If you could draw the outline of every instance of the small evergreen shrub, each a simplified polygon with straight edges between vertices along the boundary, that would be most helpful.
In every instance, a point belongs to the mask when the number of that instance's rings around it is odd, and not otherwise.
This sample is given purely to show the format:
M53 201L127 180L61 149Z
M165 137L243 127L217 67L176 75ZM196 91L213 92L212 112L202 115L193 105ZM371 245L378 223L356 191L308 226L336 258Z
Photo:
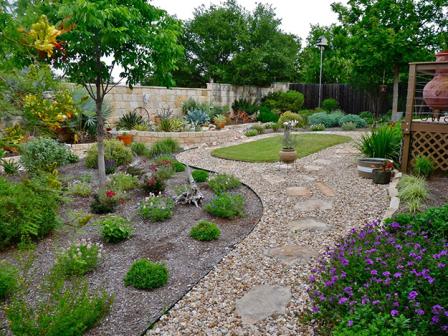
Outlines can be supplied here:
M154 194L158 194L164 191L166 187L166 185L164 181L160 176L156 175L152 174L154 175L148 175L144 178L142 187L145 192L149 194L151 193Z
M218 194L238 187L242 184L240 182L235 176L227 174L222 173L224 174L219 174L214 176L208 180L208 184L215 194Z
M140 216L144 219L148 219L155 222L163 221L168 219L172 217L173 213L174 206L174 202L171 198L159 195L151 195L142 202L140 206L139 211Z
M128 191L133 189L137 187L139 183L137 177L124 173L119 173L112 175L111 178L109 185L112 190L115 190L123 192L124 191Z
M220 229L218 228L216 224L208 221L202 220L190 229L190 236L194 239L201 241L209 241L218 239L221 233Z
M90 206L91 212L97 214L105 214L114 212L116 207L120 200L120 195L116 191L108 189L110 190L100 190L96 195L95 193L94 198Z
M138 156L143 156L148 154L148 149L144 143L137 142L133 142L131 145L131 149L134 154Z
M126 239L130 237L133 232L133 229L130 221L123 217L110 215L100 219L97 223L101 228L101 233L102 237L106 242L111 243L117 243Z
M76 182L72 184L71 184L67 192L70 195L82 197L89 197L92 192L92 188L91 187L88 183L80 182Z
M339 111L334 111L336 112L329 113L323 112L319 112L315 113L308 117L308 124L324 124L326 128L337 127L340 125L340 120L344 115L343 113Z
M337 109L338 109L339 105L338 101L335 99L331 98L327 98L322 101L322 108L326 111L331 112Z
M125 277L124 282L126 286L131 286L138 289L153 289L161 287L168 283L169 272L165 264L157 263L151 261L147 259L139 259L134 262Z
M326 129L324 124L322 123L320 124L314 124L309 126L309 129L312 131L324 131Z
M112 140L104 140L105 152L105 160L113 160L117 166L128 164L132 161L133 156L132 151L129 147L127 147L120 141L114 139ZM87 152L85 161L86 167L91 168L97 168L98 151L97 144L91 146Z
M246 135L244 136L251 137L259 135L258 131L255 129L248 129L244 134Z
M374 116L372 112L366 111L364 111L360 113L359 116L365 120L368 124L373 124L374 120Z
M186 168L186 166L182 163L178 161L175 161L173 164L173 168L175 172L184 172Z
M279 118L279 115L271 110L269 107L265 106L261 106L260 109L257 119L259 121L263 123L272 122L277 122Z
M306 122L304 118L300 115L299 114L287 111L288 112L284 112L280 117L278 121L279 126L282 127L285 122L292 121L297 121L297 126L298 128L303 127L306 125Z
M192 172L192 176L195 181L195 182L199 183L204 182L206 182L209 176L209 174L207 171L201 170L193 170Z
M363 128L367 126L367 122L364 119L357 115L349 114L344 116L339 119L339 124L342 125L345 123L350 122L356 123L355 124L357 129L358 128Z
M148 154L148 157L153 158L161 155L168 154L172 154L177 152L181 149L177 141L170 138L165 139L157 141L151 147Z
M237 194L226 193L222 193L214 197L210 202L205 205L204 210L214 216L224 218L229 218L240 217L244 215L244 206L245 204L244 199L241 195Z
M36 138L21 146L20 151L21 155L20 162L27 171L32 174L37 174L39 171L50 172L59 167L67 164L76 162L80 159L76 155L72 153L68 147L52 139L42 138Z
M19 273L16 267L9 263L5 261L0 261L0 301L5 299L15 292L18 287L18 279Z
M355 125L357 124L351 121L348 121L343 123L342 124L341 126L342 130L346 131L350 131L355 130L357 126Z
M415 158L414 166L413 167L413 171L415 175L423 177L428 178L433 174L434 170L434 164L431 158L420 155Z

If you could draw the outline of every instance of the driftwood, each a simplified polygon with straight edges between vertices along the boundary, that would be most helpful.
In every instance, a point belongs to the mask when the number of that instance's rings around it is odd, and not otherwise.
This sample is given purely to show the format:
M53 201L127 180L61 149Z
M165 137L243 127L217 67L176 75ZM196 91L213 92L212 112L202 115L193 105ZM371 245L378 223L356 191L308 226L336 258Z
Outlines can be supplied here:
M189 188L185 191L178 195L174 197L174 200L176 204L193 204L197 207L199 207L199 205L202 201L204 197L202 193L200 191L197 185L192 176L190 167L187 165L185 170L189 183Z

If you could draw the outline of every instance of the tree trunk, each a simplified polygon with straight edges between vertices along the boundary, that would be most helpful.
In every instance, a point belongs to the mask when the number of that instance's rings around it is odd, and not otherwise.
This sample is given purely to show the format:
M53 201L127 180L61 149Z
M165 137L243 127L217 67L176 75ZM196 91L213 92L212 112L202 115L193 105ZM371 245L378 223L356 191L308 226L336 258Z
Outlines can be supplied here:
M400 69L398 65L394 65L393 71L394 71L393 93L392 112L392 120L398 120L397 114L398 110L398 99L399 83L400 73Z
M104 118L102 113L103 95L101 91L101 83L99 78L97 78L96 85L96 107L97 129L97 135L98 157L98 168L99 184L100 188L105 186L106 182L105 161L104 156L105 152L104 145L104 139L105 135L104 128Z

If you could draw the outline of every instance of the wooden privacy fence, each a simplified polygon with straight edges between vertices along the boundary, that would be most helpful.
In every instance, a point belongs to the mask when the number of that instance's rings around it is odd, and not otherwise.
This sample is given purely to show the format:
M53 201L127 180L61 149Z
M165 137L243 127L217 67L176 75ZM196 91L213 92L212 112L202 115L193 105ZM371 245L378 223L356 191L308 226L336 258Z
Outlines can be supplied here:
M345 113L352 114L358 114L364 111L369 111L377 115L385 114L392 107L392 87L388 85L385 93L376 92L372 94L364 90L358 89L348 84L322 84L322 100L329 98L335 98L339 103L341 108ZM289 89L303 93L305 98L304 107L308 109L313 109L319 106L319 84L306 84L290 83ZM406 94L406 89L405 85L400 85L399 90L399 103L399 110L403 111Z
M431 108L427 106L423 98L423 88L433 77L436 70L448 69L448 62L424 62L422 63L410 63L408 88L405 119L403 123L403 144L401 168L403 172L409 171L416 157L420 155L431 158L437 169L444 171L448 171L448 110L437 111L437 116Z

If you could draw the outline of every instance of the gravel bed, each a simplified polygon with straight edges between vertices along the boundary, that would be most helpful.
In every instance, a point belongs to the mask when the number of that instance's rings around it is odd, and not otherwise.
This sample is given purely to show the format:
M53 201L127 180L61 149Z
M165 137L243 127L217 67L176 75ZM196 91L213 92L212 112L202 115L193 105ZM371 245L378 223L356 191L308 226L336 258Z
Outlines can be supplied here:
M298 160L294 168L287 168L275 163L249 163L232 161L215 158L210 155L212 148L200 148L182 153L177 159L189 164L212 170L234 174L256 191L262 200L264 208L263 218L251 233L165 315L161 319L148 334L153 335L312 335L313 330L299 322L298 318L307 305L306 283L315 259L310 262L301 260L295 263L284 263L267 253L270 249L292 244L301 246L316 253L323 253L327 245L332 245L353 227L358 227L370 220L380 218L389 204L387 186L374 185L371 180L358 178L356 168L356 161L359 155L352 142L332 147ZM252 288L258 285L277 285L291 289L292 297L286 308L286 314L275 314L253 324L243 324L235 309L235 302L242 297ZM308 216L329 224L329 231L302 231L298 234L291 229L288 224ZM317 199L333 203L331 209L304 211L296 210L295 205L307 199ZM287 196L286 187L304 187L311 191L311 198L300 196ZM325 196L322 190L318 188L316 182L322 182L336 193L334 197ZM359 138L360 132L336 132L339 134ZM257 139L274 135L270 134L256 137Z

